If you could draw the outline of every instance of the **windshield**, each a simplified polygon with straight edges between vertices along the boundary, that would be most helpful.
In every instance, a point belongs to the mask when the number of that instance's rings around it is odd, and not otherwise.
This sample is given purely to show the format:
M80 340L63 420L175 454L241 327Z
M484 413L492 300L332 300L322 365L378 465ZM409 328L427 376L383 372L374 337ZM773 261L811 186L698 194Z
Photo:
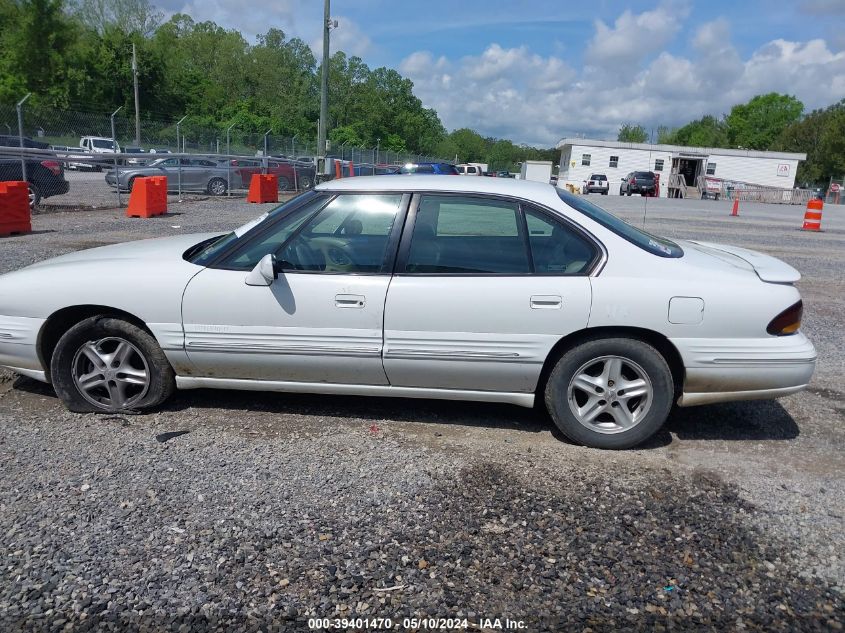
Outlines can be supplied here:
M590 218L621 237L652 254L662 257L671 258L681 258L684 253L680 246L669 240L638 229L607 211L588 201L565 190L557 189L559 197L569 206Z
M93 139L92 142L94 147L98 148L109 149L114 149L114 142L109 140L99 139Z
M215 259L217 255L225 250L251 230L269 218L274 218L289 211L295 207L299 207L301 202L316 195L313 190L295 196L272 211L263 214L236 228L231 232L203 242L188 250L184 256L187 261L202 266L206 266Z

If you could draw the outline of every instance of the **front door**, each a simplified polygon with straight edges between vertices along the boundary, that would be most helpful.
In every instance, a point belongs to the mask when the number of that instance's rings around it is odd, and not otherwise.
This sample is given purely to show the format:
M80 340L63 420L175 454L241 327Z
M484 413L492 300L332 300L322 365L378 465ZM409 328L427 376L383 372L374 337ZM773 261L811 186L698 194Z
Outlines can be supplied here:
M187 286L183 302L183 321L186 351L198 376L222 378L383 385L387 383L381 360L384 305L399 228L398 218L403 202L403 195L342 194L334 197L320 196L246 242L222 262L197 274ZM249 286L244 283L247 272L266 254L273 253L282 271L271 286Z
M534 391L545 360L554 345L566 334L586 327L591 303L591 287L587 273L599 255L598 247L576 229L541 210L505 199L465 194L424 194L414 197L403 237L397 269L386 302L384 365L391 386L514 392Z

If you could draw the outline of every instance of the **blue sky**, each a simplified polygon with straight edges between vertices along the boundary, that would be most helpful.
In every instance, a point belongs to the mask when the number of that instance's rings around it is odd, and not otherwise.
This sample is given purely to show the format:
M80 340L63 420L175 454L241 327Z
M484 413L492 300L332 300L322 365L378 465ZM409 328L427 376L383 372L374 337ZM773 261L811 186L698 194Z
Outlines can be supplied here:
M845 0L710 0L654 0L637 2L524 0L499 1L332 0L332 14L341 24L333 34L333 49L359 55L372 67L383 65L396 68L415 82L415 91L427 106L436 108L448 129L467 126L486 134L542 146L552 146L562 137L576 134L609 139L623 122L675 126L704 114L720 114L757 93L775 91L795 94L810 108L827 105L845 97ZM248 41L272 26L308 41L319 55L322 3L317 0L277 0L261 4L227 0L162 0L155 3L168 14L179 11L243 32Z

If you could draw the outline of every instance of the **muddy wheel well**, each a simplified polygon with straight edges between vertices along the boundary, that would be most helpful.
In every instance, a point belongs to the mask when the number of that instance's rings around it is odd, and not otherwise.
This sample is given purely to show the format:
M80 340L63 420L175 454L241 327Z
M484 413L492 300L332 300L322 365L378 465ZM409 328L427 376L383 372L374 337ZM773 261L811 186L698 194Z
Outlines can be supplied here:
M632 338L652 345L665 359L672 373L675 392L673 400L682 392L684 373L684 365L678 350L664 335L648 329L632 327L596 327L582 330L569 334L556 343L547 357L543 367L537 387L537 394L541 402L548 377L560 357L575 346L590 340L619 337Z
M71 327L88 318L96 316L107 316L120 318L137 326L151 333L143 321L130 313L112 307L100 305L79 305L61 309L51 315L44 324L39 333L37 345L39 359L45 370L45 374L48 381L50 380L50 362L54 351L59 340Z

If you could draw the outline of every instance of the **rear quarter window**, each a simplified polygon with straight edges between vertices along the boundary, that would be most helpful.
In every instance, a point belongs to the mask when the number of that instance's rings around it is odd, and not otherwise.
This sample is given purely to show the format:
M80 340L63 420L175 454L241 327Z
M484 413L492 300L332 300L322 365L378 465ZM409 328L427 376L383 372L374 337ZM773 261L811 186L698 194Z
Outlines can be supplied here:
M609 230L642 249L656 256L667 258L681 258L684 254L683 249L677 244L665 238L654 235L633 226L609 212L588 201L565 190L557 189L558 195L567 205L598 223Z

